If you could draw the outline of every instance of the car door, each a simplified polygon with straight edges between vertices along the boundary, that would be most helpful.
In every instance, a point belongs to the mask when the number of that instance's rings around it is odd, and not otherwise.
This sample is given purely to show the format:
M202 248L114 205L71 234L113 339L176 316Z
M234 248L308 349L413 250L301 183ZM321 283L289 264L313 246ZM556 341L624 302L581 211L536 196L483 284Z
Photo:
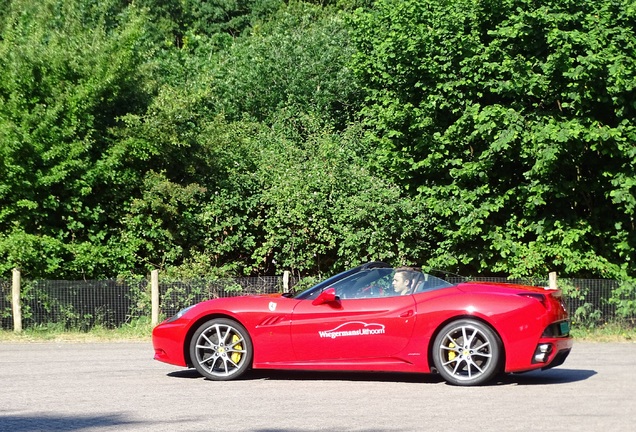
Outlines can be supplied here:
M297 360L302 361L341 360L363 358L386 358L401 351L407 344L413 331L415 319L415 303L412 295L386 297L342 299L336 296L333 301L319 302L308 300L300 301L293 311L291 317L291 335L294 352Z

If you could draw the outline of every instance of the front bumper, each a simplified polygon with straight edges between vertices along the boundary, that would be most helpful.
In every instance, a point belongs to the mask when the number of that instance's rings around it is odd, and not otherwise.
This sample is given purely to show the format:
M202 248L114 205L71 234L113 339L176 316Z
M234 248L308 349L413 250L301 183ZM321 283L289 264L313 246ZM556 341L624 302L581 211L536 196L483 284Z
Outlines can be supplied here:
M153 328L152 337L152 341L154 349L154 359L166 363L174 365L187 367L185 358L184 345L186 331L186 327L183 323L175 322L165 322Z

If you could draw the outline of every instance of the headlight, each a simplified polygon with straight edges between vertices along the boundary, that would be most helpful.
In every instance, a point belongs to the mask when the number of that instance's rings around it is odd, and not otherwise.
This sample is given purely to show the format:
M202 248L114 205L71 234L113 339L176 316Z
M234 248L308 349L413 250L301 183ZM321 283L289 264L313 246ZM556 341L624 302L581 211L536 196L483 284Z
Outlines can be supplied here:
M196 305L192 305L183 309L182 309L169 319L168 318L167 322L172 322L179 319L180 318L188 311L194 307Z

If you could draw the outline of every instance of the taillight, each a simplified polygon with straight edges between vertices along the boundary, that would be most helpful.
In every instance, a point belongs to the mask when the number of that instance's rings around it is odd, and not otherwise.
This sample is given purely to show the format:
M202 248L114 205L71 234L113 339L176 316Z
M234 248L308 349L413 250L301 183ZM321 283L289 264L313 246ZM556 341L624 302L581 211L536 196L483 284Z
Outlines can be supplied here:
M531 292L525 292L518 295L523 296L524 296L538 300L545 308L546 306L546 297L544 294Z

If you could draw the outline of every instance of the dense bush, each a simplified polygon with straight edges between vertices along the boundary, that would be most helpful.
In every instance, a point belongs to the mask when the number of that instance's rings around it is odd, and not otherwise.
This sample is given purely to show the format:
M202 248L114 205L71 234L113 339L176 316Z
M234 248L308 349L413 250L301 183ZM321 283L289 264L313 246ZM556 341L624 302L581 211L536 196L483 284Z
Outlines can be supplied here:
M238 1L0 0L0 30L0 275L20 266L26 278L99 278L142 273L158 267L175 276L279 273L288 268L298 275L329 273L364 261L380 259L395 264L417 263L451 270L520 276L545 275L550 269L571 277L601 276L627 280L635 275L635 123L636 10L629 1L438 0ZM628 293L635 284L620 285Z
M430 263L441 266L456 265L467 269L525 275L557 270L568 275L589 274L613 277L633 276L636 245L634 225L635 146L636 46L636 10L632 3L608 1L460 0L445 2L414 0L379 0L374 9L358 12L352 21L352 37L358 48L354 66L368 94L362 113L376 147L375 156L380 170L408 190L435 224L435 240L425 254Z

